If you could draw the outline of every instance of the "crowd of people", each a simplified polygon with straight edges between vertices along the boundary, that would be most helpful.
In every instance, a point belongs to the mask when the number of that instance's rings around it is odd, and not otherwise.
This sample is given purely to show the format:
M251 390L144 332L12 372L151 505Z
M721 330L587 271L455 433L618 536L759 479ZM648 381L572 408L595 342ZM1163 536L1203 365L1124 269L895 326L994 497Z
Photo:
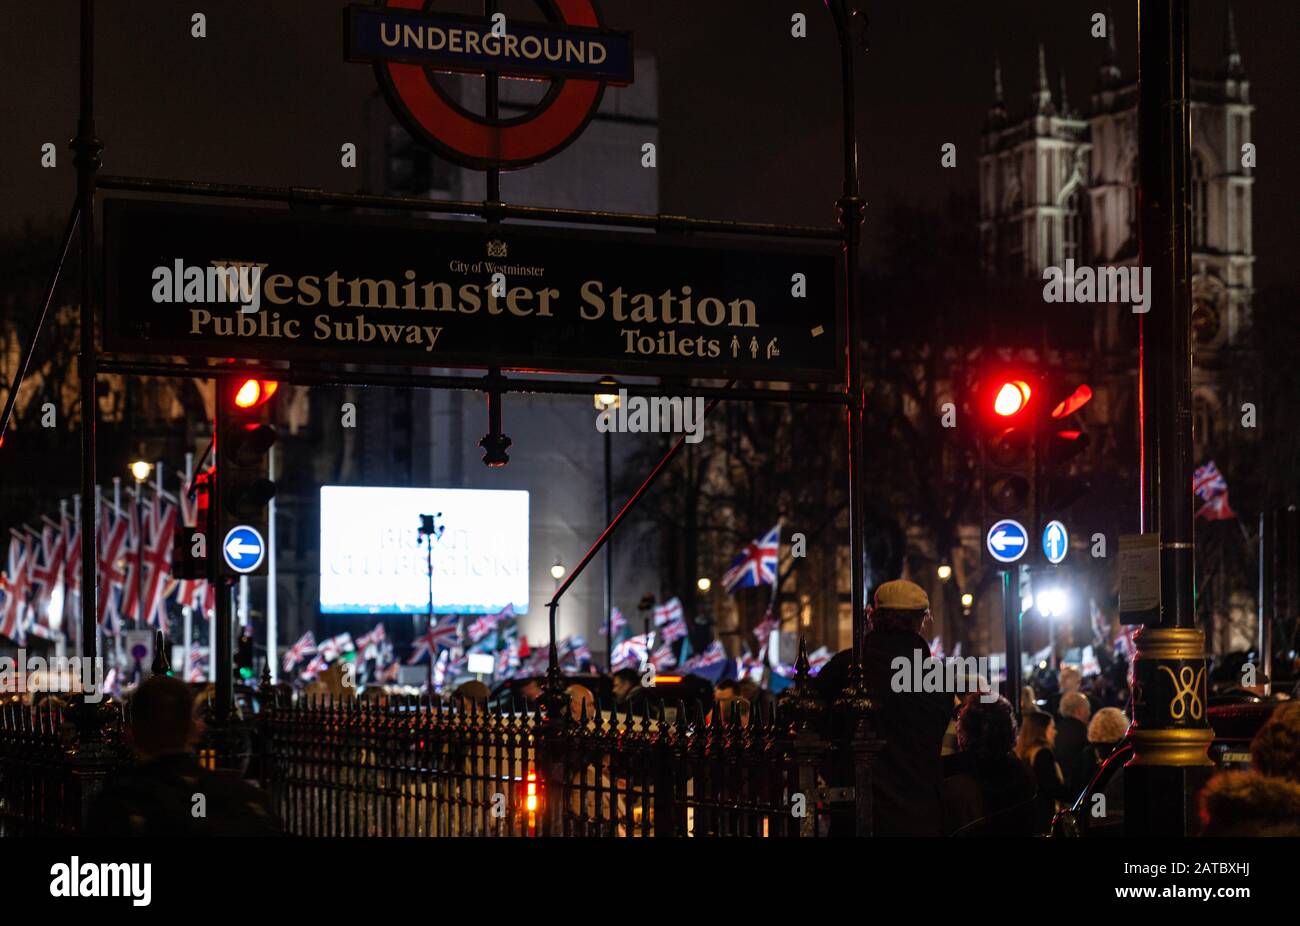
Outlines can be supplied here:
M1114 701L1122 691L1105 677L1089 691L1077 666L1063 666L1041 693L1029 685L1021 692L1018 712L1004 696L992 697L987 679L963 687L966 695L943 691L896 691L891 683L897 661L928 650L929 602L923 588L899 579L878 587L862 649L864 680L874 706L875 735L885 743L873 767L874 820L877 835L957 836L1048 835L1058 812L1071 807L1092 781L1104 762L1124 744L1131 718ZM1300 702L1282 702L1251 742L1252 771L1217 773L1200 794L1203 832L1208 835L1300 835ZM831 703L845 687L851 653L837 654L817 678L823 698ZM1114 809L1123 807L1118 774L1104 792Z
M884 744L873 765L873 813L877 835L1028 836L1049 834L1057 814L1075 803L1108 758L1123 746L1131 720L1121 707L1109 702L1114 691L1087 685L1077 666L1065 665L1044 686L1023 688L1018 709L979 678L960 695L947 691L898 691L893 683L897 661L927 651L928 598L919 586L899 579L878 588L862 648L863 680L873 705L874 733ZM140 762L110 783L90 819L94 832L119 834L208 833L219 827L240 832L271 833L279 828L261 792L236 778L200 767L193 750L202 733L201 710L189 685L165 676L153 676L133 694L129 732ZM1300 835L1300 701L1282 702L1251 743L1252 771L1218 773L1200 795L1205 834ZM648 692L642 674L626 668L609 675L567 679L566 695L574 722L593 722L601 712L644 711ZM699 712L705 721L748 724L755 710L770 711L773 695L747 677L705 686ZM481 681L465 681L450 694L448 701L466 712L496 704L537 702L543 695L542 679L533 678L496 693ZM818 693L830 705L849 683L850 651L836 654L814 679ZM1122 808L1119 774L1104 793ZM193 795L205 794L206 813L193 813ZM826 711L827 736L835 736L836 711Z

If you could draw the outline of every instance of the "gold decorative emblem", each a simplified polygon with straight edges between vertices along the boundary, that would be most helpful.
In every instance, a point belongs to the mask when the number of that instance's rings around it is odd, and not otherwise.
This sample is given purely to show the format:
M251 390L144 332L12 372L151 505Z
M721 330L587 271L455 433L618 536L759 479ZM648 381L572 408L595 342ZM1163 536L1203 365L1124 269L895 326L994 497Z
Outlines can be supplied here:
M492 239L487 242L487 256L494 258L504 258L508 257L508 245L502 240Z
M1169 707L1169 714L1172 719L1180 720L1187 714L1194 720L1200 720L1204 713L1204 707L1199 695L1199 687L1205 672L1205 666L1202 665L1199 672L1195 672L1191 666L1182 666L1177 676L1166 666L1159 666L1160 670L1168 673L1175 688Z

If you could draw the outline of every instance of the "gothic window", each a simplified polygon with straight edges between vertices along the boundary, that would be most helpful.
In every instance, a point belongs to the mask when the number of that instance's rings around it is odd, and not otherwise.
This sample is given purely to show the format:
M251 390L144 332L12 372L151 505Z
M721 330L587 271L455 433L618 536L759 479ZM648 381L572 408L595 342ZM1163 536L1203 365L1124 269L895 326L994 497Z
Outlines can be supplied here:
M1063 260L1073 260L1078 265L1086 261L1087 207L1086 195L1081 184L1077 185L1065 201L1065 210L1063 216Z
M1207 344L1212 342L1218 334L1220 326L1219 315L1213 304L1206 300L1198 299L1194 305L1191 320L1192 333L1195 341L1201 344Z
M1208 197L1209 183L1204 162L1198 154L1193 153L1191 161L1192 233L1192 246L1196 248L1204 248L1208 240Z

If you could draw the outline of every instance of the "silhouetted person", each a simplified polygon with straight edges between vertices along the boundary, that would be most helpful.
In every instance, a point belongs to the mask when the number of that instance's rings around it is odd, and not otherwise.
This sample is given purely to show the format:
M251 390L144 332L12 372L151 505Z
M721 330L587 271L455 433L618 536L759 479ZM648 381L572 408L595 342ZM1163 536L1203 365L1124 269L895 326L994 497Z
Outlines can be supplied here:
M617 705L622 708L634 698L641 694L640 674L635 669L625 668L614 672L612 678L612 686Z
M264 793L232 774L202 768L191 748L201 731L194 717L194 702L189 687L180 680L157 674L143 681L132 697L129 735L139 762L111 779L90 808L88 831L97 836L247 836L279 834L281 827Z
M1071 767L1064 767L1072 801L1076 799L1088 785L1103 763L1121 745L1129 726L1129 718L1117 708L1108 707L1100 709L1091 719L1087 729L1087 743L1084 749L1079 753Z
M1199 797L1203 836L1252 837L1300 837L1300 785L1284 778L1268 776L1250 770L1246 772L1227 772L1217 775L1203 788Z
M1016 746L1016 754L1035 777L1037 788L1036 808L1037 818L1037 832L1045 833L1050 829L1052 820L1062 803L1067 802L1069 798L1064 778L1053 750L1056 734L1056 728L1052 715L1043 711L1025 712L1022 718Z
M1030 836L1036 833L1036 786L1032 775L1014 754L1017 726L1010 702L1000 697L995 702L984 702L978 694L967 695L957 719L957 753L944 762L948 773L943 786L944 832L958 836Z
M875 707L873 718L875 736L885 743L872 766L874 833L878 835L941 835L942 741L952 713L952 692L895 691L892 683L899 675L896 659L907 665L906 678L911 678L913 662L929 658L929 645L920 631L930 620L928 596L918 585L904 579L883 583L876 591L874 606L869 615L871 629L862 642L864 682ZM847 649L834 656L815 678L823 699L832 705L846 684L852 655Z
M1080 757L1088 746L1088 724L1091 719L1091 710L1089 702L1085 695L1076 690L1064 693L1059 700L1055 722L1057 730L1055 748L1056 757L1068 782L1073 783L1073 773L1080 761Z

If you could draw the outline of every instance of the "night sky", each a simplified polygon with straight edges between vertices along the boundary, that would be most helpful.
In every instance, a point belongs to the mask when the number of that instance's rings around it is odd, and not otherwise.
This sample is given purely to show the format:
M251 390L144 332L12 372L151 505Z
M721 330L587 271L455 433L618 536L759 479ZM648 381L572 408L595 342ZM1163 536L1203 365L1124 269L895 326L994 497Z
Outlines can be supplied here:
M342 60L341 4L327 0L280 0L253 4L231 0L140 0L99 4L98 130L106 145L105 172L243 183L355 189L361 173L339 167L339 145L362 140L363 103L376 90L371 70ZM658 57L661 124L661 210L710 217L830 225L839 188L839 71L833 26L821 3L805 0L606 0L602 8L608 26L633 30L637 47ZM975 192L978 136L991 95L992 61L1001 57L1008 109L1022 114L1034 86L1037 42L1044 41L1054 94L1064 66L1072 105L1086 109L1104 44L1089 35L1091 13L1105 6L1073 0L942 3L911 1L871 4L870 50L861 61L858 96L864 195L869 201L866 259L881 252L880 228L871 221L897 202L937 208L951 192ZM0 159L4 190L3 230L11 231L27 220L58 226L71 203L75 179L65 143L74 130L77 102L77 2L7 3L0 15L0 47L7 77L0 94L6 129ZM1300 264L1290 253L1297 239L1296 72L1297 22L1293 5L1277 2L1237 3L1239 43L1251 85L1259 162L1254 190L1256 286L1300 282ZM1193 70L1214 70L1223 45L1223 0L1193 0ZM1136 3L1113 4L1126 79L1136 71ZM60 147L58 168L39 168L40 145L50 140ZM947 140L958 144L958 168L939 168L939 148ZM198 9L208 16L208 38L190 38L190 15ZM790 17L799 10L808 16L809 38L790 37ZM538 18L532 3L504 3L507 14Z

